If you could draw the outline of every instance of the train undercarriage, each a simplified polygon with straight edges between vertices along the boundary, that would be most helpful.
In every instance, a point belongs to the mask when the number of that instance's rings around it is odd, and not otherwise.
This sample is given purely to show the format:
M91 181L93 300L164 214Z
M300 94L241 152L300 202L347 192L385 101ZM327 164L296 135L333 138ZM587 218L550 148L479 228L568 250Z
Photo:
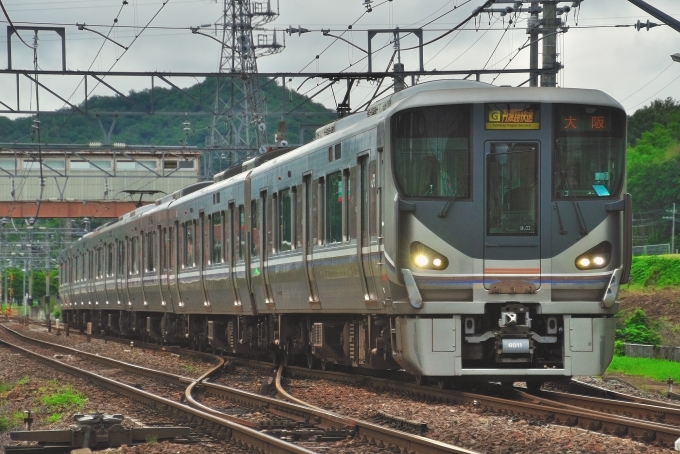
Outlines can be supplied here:
M587 375L600 373L610 361L612 353L614 319L610 317L541 314L538 304L511 302L500 304L487 304L485 314L422 317L348 314L274 314L255 316L180 314L151 312L74 310L64 312L69 327L84 332L90 323L93 333L172 345L180 345L200 351L207 351L268 360L278 363L304 365L325 370L336 366L350 368L382 370L404 370L417 377L431 377L437 380L475 381L482 376L489 381L538 381L567 379L572 375Z
M347 316L275 315L247 316L225 316L143 312L119 310L113 311L74 310L63 313L70 329L86 332L89 322L93 333L172 345L180 345L197 350L271 359L278 363L288 364L293 362L326 369L334 365L378 369L401 369L391 354L390 318L385 316Z

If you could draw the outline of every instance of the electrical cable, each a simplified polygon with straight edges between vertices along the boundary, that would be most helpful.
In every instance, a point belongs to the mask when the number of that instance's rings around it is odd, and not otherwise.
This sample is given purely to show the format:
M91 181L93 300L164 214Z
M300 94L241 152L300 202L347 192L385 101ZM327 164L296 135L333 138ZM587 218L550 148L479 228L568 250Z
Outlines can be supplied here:
M656 76L640 88L633 93L619 101L622 102L628 99L633 96L646 87L663 74L672 66L676 63L672 61L669 65Z
M146 30L145 26L136 36L123 53L118 57L116 59L107 72L110 72L113 68L120 60L128 50L142 34ZM147 26L157 17L166 5L170 0L164 0L161 6L151 19L147 22ZM65 127L65 126L75 114L76 112L74 109L71 113L57 129L55 132L58 132ZM99 85L99 81L88 95L89 96ZM25 174L22 178L22 182L29 176ZM41 199L42 197L42 185L41 187ZM41 166L41 175L42 173L42 164ZM41 178L41 186L42 184L42 176ZM102 79L105 77L103 75ZM39 210L40 205L38 205Z
M0 7L2 10L8 22L12 28L14 32L23 44L27 47L31 49L34 49L34 47L27 44L20 35L14 24L12 22L2 2L2 0L0 0Z
M679 75L662 88L641 102L625 110L630 110L634 109L642 104L643 104L652 98L672 84L679 79L680 79L680 75Z
M507 31L511 25L511 23L509 23L495 47L492 52L487 61L482 69L486 69L487 65L488 65L499 46L505 36L505 35Z

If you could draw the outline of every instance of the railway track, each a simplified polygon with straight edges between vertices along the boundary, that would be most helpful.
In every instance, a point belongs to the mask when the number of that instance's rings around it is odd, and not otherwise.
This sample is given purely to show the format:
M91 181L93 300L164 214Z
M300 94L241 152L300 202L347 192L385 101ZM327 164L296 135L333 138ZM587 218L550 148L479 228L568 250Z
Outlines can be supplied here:
M196 379L153 370L31 338L3 326L6 330L28 342L36 342L62 351L134 373L165 380L172 383L184 383L188 385L184 393L184 404L173 402L171 406L167 398L156 396L156 402L148 392L142 400L148 405L163 409L188 412L187 417L198 430L216 438L232 438L251 449L260 449L264 452L312 452L284 440L291 441L310 440L316 443L335 441L351 436L365 444L368 449L375 447L391 452L436 454L445 453L473 454L472 451L409 433L337 415L319 408L312 408L304 402L292 403L209 382L210 377L224 368L224 361L220 359L215 366ZM75 375L101 381L102 386L130 397L137 388L62 363L14 345L23 353L32 355L41 362ZM254 409L258 412L268 414L266 419L255 420L229 414L222 409L201 402L204 396L217 396L222 403L229 402L229 410L239 407L243 409ZM281 394L286 394L280 384L281 368L277 382L277 388ZM267 437L261 440L252 440L255 433ZM277 440L285 445L272 446L272 440ZM240 427L246 435L234 428Z
M47 366L76 377L92 381L103 388L128 398L160 413L173 414L178 418L188 421L188 425L198 432L211 436L219 440L228 440L230 444L242 449L246 452L269 453L283 453L310 454L315 452L257 431L212 414L193 408L188 405L165 398L117 381L56 360L19 346L4 339L0 339L0 343L21 353ZM68 348L54 344L56 348Z
M302 378L325 379L382 390L397 391L413 397L434 402L448 402L454 404L469 404L488 412L524 418L531 424L557 424L631 439L665 447L673 447L680 438L680 405L636 397L606 390L574 380L573 384L601 395L593 396L545 391L534 394L507 387L493 387L483 393L441 389L433 386L421 386L410 382L330 371L323 371L288 365L284 371L280 370L277 378L277 390L280 396L295 402L296 398L285 392L280 381L282 374L292 378ZM252 394L211 383L205 379L195 384L197 390L237 402ZM371 432L354 425L355 434L365 430L358 437L369 441L382 439L378 433L367 435ZM271 363L237 358L231 358L234 363L272 367ZM298 401L298 407L283 411L277 407L274 411L291 414L310 404ZM330 419L320 424L324 427L340 427L340 422ZM259 405L282 405L280 401L271 399L275 402L260 403ZM306 418L314 420L320 416L310 413ZM415 452L430 452L414 449Z
M630 396L630 400L593 398L562 393L541 392L539 396L508 387L499 386L486 388L484 392L472 392L440 389L433 386L422 386L412 383L372 377L357 377L356 375L305 369L301 367L288 367L285 372L289 377L337 380L347 383L358 384L381 391L396 391L412 397L434 402L443 402L472 405L484 411L497 414L524 418L531 424L557 424L622 437L628 437L634 440L666 447L673 447L680 436L680 424L673 423L680 418L679 409L672 405L666 406L660 401L639 402Z

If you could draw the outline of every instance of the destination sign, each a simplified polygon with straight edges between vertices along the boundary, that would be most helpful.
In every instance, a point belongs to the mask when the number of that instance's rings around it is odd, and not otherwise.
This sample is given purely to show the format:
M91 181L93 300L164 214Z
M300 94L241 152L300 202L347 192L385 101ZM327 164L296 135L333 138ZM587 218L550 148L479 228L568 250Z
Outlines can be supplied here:
M487 103L486 110L487 115L486 130L536 130L540 129L539 106L516 105L510 104L501 105L503 104L489 105Z
M608 135L612 134L616 128L614 126L620 124L618 112L611 108L595 106L571 105L556 105L555 126L556 132L560 135L567 135L583 133L588 133ZM621 131L616 131L617 135L621 134Z

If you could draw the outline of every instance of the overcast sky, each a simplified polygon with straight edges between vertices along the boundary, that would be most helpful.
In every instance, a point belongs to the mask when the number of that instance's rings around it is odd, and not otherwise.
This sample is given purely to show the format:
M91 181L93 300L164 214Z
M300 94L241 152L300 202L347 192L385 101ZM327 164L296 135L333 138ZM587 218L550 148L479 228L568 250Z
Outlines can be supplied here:
M210 38L192 34L188 27L219 22L223 0L168 0L164 7L162 0L118 0L1 0L11 19L18 26L37 25L66 26L67 69L107 70L119 59L113 69L117 71L184 71L209 72L218 70L220 45ZM558 76L559 86L600 89L619 100L630 114L657 98L680 98L680 64L671 62L670 55L680 51L680 34L665 25L638 32L632 27L614 27L634 24L638 20L661 23L625 0L587 0L562 18L571 29L558 39L559 60L565 66ZM322 35L320 28L330 29L338 36L357 20L352 30L343 36L362 48L367 49L367 29L425 27L425 41L435 38L456 25L484 0L413 0L373 1L374 10L366 15L363 0L280 0L280 16L265 27L270 30L301 26L312 31L302 35L286 36L286 48L279 54L258 59L260 72L292 71L342 71L352 64L352 71L366 70L366 60L360 60L365 54L343 42ZM517 51L526 41L526 13L515 17L484 14L463 29L424 47L425 69L457 69L503 68L514 55L507 68L525 68L529 66L529 50ZM61 42L55 33L39 32L38 64L43 69L61 69ZM33 68L33 51L25 47L15 36L12 40L13 68ZM65 98L70 97L80 80L46 76L43 81ZM0 76L0 101L16 107L14 76ZM92 32L78 30L75 23L86 23L88 27L105 34L117 16L119 25L110 34L111 38L130 49L125 51ZM680 2L676 0L647 0L654 6L680 20ZM503 75L494 80L494 76L483 76L483 81L501 85L517 85L527 79L527 75ZM122 91L149 88L149 79L126 80L110 79ZM390 45L374 56L374 69L384 70L392 53ZM41 111L61 107L63 103L47 93L40 92ZM25 79L21 81L22 107L35 104L29 83ZM356 108L371 91L370 84L363 82L351 101ZM402 60L408 70L417 68L417 52L403 51ZM0 37L0 67L7 68L7 35ZM315 99L334 109L333 94L328 90ZM388 44L389 35L378 35L373 42L374 49ZM323 81L311 80L298 91L305 93ZM82 101L84 88L80 86L71 99L75 103ZM411 47L418 42L413 36L403 39L402 47ZM33 31L20 31L24 40L32 45ZM185 86L196 82L191 78L176 81ZM150 25L168 29L142 29L155 16ZM455 5L460 7L427 25L438 16L450 11ZM343 87L337 85L336 96L341 98ZM102 86L96 93L113 94ZM293 84L296 89L303 81L299 80ZM511 17L515 23L507 29Z

